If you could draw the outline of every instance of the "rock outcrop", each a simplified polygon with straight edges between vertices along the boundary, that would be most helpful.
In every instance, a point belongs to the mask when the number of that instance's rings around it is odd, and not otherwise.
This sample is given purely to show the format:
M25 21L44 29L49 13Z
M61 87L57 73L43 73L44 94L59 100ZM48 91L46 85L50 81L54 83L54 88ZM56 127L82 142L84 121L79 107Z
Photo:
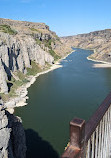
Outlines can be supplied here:
M26 156L26 147L25 134L24 130L22 126L21 120L17 117L16 117L5 110L3 106L3 103L0 99L0 158L25 158Z
M26 105L27 93L27 89L35 80L38 75L44 70L48 71L47 69L57 60L68 53L71 49L61 42L60 38L56 34L50 30L48 26L43 23L35 23L23 21L17 21L8 19L4 19L0 18L0 95L4 101L4 102L0 99L0 158L26 158L26 148L25 135L20 118L13 115L13 111L14 107Z
M27 70L28 68L32 68L32 61L42 69L48 64L52 65L55 59L56 60L60 57L65 55L68 49L66 50L59 38L54 32L50 31L48 26L43 23L37 23L17 21L13 20L5 19L0 18L0 93L7 93L10 91L8 85L7 86L7 81L11 81L12 74L13 74L18 71L22 72L23 74L27 74Z
M105 30L97 31L86 34L82 34L74 36L65 37L61 38L61 39L63 43L67 43L68 46L77 47L85 49L90 49L94 50L94 54L92 54L89 58L101 61L111 62L111 29L107 29Z
M2 63L1 58L0 59L0 89L1 93L7 93L8 91L7 83L6 80L7 82L7 77L4 67Z
M31 61L35 61L39 65L44 67L46 62L50 63L51 65L53 61L54 63L54 58L47 52L43 51L39 45L37 45L35 40L29 36L28 37L26 36L24 37L19 35L15 36L13 36L3 33L0 32L0 69L0 85L1 93L8 93L8 88L6 82L7 79L11 77L11 72L15 72L18 70L23 73L27 73L27 68L31 68ZM2 42L5 41L5 43Z

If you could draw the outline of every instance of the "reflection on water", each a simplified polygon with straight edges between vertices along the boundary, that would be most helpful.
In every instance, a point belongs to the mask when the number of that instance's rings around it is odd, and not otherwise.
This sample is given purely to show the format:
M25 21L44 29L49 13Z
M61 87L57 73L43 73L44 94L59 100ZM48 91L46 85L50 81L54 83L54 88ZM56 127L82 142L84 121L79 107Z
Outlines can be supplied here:
M35 154L37 158L59 158L59 155L57 153L49 143L50 142L45 141L39 136L37 132L36 132L31 129L29 129L25 130L25 131L27 143L27 150L28 148L27 152L27 156L25 157L30 158L35 158Z
M29 96L28 104L26 107L18 108L16 110L16 114L22 118L24 127L26 130L26 136L28 135L29 140L28 145L28 154L30 158L32 153L37 153L33 151L38 149L35 147L38 140L44 144L45 140L44 151L45 154L45 149L51 150L52 154L58 157L57 153L61 154L63 152L64 148L69 140L69 121L74 117L79 117L87 120L97 108L103 100L107 95L111 89L111 68L102 68L104 69L98 68L92 68L94 62L88 60L85 58L93 52L88 50L76 49L76 51L70 55L64 60L60 63L64 66L60 68L46 74L39 76L36 82L29 88L29 92L28 96Z

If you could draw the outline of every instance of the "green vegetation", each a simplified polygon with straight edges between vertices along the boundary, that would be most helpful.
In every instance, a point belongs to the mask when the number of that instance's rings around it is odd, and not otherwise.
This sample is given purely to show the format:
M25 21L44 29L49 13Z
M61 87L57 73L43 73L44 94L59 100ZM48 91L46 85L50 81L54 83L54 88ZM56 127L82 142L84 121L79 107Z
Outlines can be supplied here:
M66 52L66 54L70 54L72 52Z
M16 35L17 33L17 31L10 29L12 28L8 25L0 25L0 31L5 32L3 33L7 33L11 35Z
M7 94L0 94L3 100L5 101L9 100L9 98L13 97L17 94L15 93L18 88L24 84L30 81L26 79L26 78L31 75L35 75L40 72L44 70L49 68L50 66L50 64L46 63L45 67L46 68L42 70L34 61L31 61L31 68L26 68L27 70L27 74L23 74L23 73L19 71L15 72L13 76L15 75L16 77L11 77L11 78L10 82L8 79L7 84L9 88L9 93ZM38 45L40 45L43 49L48 51L54 58L56 60L58 60L60 58L55 52L53 49L53 45L55 45L57 41L58 39L59 41L59 37L55 35L55 37L48 40L42 40L42 32L37 29L33 28L30 28L31 32L32 30L32 35ZM10 34L11 35L16 35L17 33L18 32L14 30L8 25L0 25L0 31L6 33ZM37 34L39 34L40 32L40 35L41 39L37 38L38 37ZM4 44L6 44L6 40L3 40ZM14 78L18 77L18 80L17 80Z
M18 71L15 73L13 74L19 78L19 80L17 80L13 77L11 77L11 81L8 80L7 83L8 86L10 91L9 92L8 94L4 94L0 93L1 98L2 96L3 101L8 101L10 97L15 97L16 95L16 93L15 93L18 88L28 82L30 81L26 79L27 77L31 75L35 75L43 70L33 61L31 63L32 68L27 68L27 74L26 75L19 71Z
M17 75L18 76L20 80L24 80L25 79L25 75L20 71L17 71L15 75ZM13 79L13 78L12 77L12 79Z
M44 40L42 41L37 38L35 40L38 45L41 46L43 43L45 47L49 48L49 53L53 56L55 60L58 60L60 57L56 54L52 48L51 44L53 44L51 43L55 44L55 39ZM29 68L28 71L30 70ZM34 35L33 34L33 36L34 36Z
M44 45L44 46L49 48L49 49L53 48L51 46L51 42L53 42L53 40L52 39L48 40L45 40L41 41L40 39L36 38L35 40L38 45L41 46L43 43Z
M16 93L15 93L17 89L18 88L24 84L28 82L29 82L26 78L26 74L25 76L22 72L18 71L17 71L15 75L19 77L19 80L15 80L14 77L11 77L11 81L9 81L8 79L7 84L10 88L10 90L8 94L4 94L0 93L1 98L2 96L3 101L8 101L10 97L12 97L16 96Z
M54 43L55 45L55 39L50 39L47 41L48 40L44 40L45 47L48 47L49 48L49 52L54 58L54 60L58 60L60 57L56 54L52 48L51 43Z
M40 46L41 46L42 42L37 38L35 39L37 44Z
M45 47L49 47L47 48L52 49L51 44L51 43L55 44L55 39L48 39L50 40L45 40L43 41L45 45Z
M9 99L9 94L0 93L0 95L3 101L8 101Z
M39 30L34 28L30 28L31 31L35 31L41 33L43 33Z
M49 69L51 66L48 62L45 62L45 70Z
M55 40L53 39L49 39L51 40L45 41L45 47L48 47L49 49L49 53L53 56L55 60L58 60L60 57L56 54L52 48L51 43L54 43L55 45Z
M16 96L15 92L18 87L23 85L23 81L19 81L21 80L17 81L13 78L12 80L14 81L7 81L7 84L12 84L12 87L11 85L10 90L8 94L6 94L0 93L0 97L1 96L3 101L8 101L10 97L12 97Z
M31 64L32 68L27 68L27 76L34 75L35 75L43 70L33 61L31 61Z
M20 80L15 80L12 76L11 81L7 81L8 85L9 83L13 85L10 87L9 95L8 93L9 97L11 97L15 96L15 92L17 88L28 82L29 82L25 77L24 73L23 75L22 72L18 71L17 73Z
M60 41L59 37L56 35L54 35L56 39L52 38L48 40L40 40L38 37L37 39L34 33L32 33L32 35L34 38L37 44L45 50L43 46L44 46L49 49L49 53L54 57L54 60L58 60L60 58L54 51L52 47L52 42L55 46L56 43L56 40ZM29 28L33 31L36 31L41 33L41 37L42 36L42 32L41 32L38 30L34 28ZM29 71L29 74L33 72L28 68L27 70Z
M60 59L60 55L59 57L52 49L48 51L50 52L49 53L53 56L55 61L59 59Z

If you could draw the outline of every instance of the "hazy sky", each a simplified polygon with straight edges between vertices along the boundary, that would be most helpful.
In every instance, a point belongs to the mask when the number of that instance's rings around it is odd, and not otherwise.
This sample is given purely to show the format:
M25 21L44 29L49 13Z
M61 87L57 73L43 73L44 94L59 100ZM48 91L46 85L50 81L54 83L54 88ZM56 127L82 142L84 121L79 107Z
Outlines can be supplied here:
M40 22L44 22L48 25L49 25L51 30L55 31L59 36L64 36L77 34L82 33L86 33L92 31L104 29L109 28L111 28L111 0L0 0L0 17L3 18L7 18L11 19L27 21Z

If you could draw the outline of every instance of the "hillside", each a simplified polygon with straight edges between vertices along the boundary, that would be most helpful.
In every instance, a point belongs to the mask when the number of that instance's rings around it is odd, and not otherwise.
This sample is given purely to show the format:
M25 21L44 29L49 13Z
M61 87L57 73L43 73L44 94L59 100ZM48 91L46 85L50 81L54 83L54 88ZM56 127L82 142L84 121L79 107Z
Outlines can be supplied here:
M101 61L110 62L111 62L111 29L107 29L105 30L98 31L87 33L89 34L81 34L74 36L70 36L61 38L61 39L63 43L67 43L67 46L77 47L85 49L90 49L94 50L94 54L93 54L88 58Z
M14 95L15 88L16 89L23 84L28 82L28 76L37 74L37 73L42 71L48 68L53 64L59 59L65 55L70 49L65 47L60 40L60 38L54 32L50 31L49 26L43 23L37 23L22 21L17 21L8 19L4 19L0 18L0 92L3 99L6 100ZM10 94L7 97L3 95L4 94Z

